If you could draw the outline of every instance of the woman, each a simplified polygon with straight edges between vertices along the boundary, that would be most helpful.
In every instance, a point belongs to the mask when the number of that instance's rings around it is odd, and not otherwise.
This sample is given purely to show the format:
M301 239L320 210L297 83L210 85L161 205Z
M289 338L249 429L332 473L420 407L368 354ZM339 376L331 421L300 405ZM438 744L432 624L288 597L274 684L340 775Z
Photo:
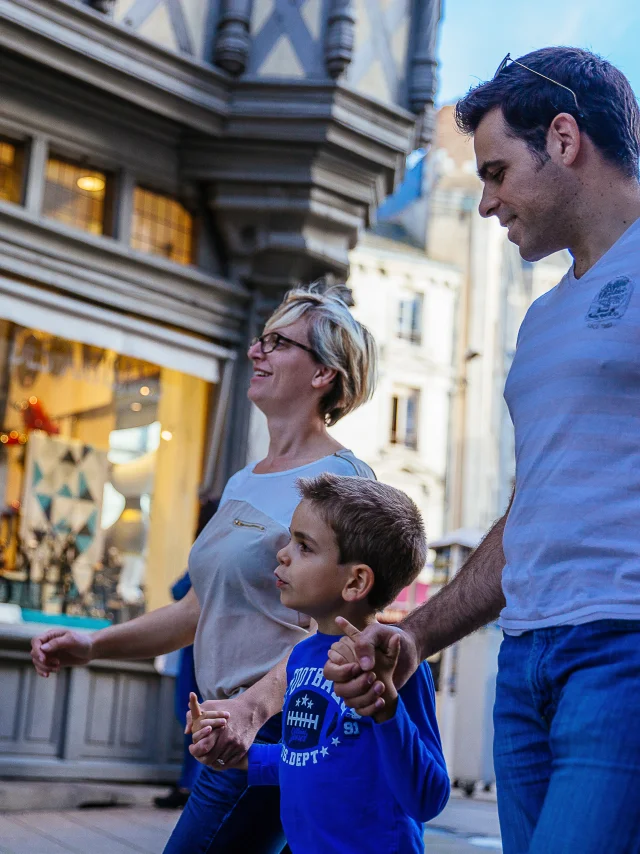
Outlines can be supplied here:
M218 511L194 544L188 563L193 588L181 601L128 622L87 636L64 630L53 630L32 641L32 656L37 672L45 676L65 665L85 664L94 658L149 658L195 642L196 679L209 708L233 712L227 725L198 746L198 757L205 763L164 854L221 854L281 852L285 842L279 820L279 789L247 789L245 772L234 770L219 775L212 769L243 755L255 739L279 742L287 653L310 629L308 617L283 607L272 576L278 550L289 540L288 526L298 501L295 479L325 472L374 477L370 469L330 436L326 428L370 398L375 386L376 364L375 344L369 332L351 316L341 288L317 289L290 291L247 353L254 367L248 396L267 417L270 441L267 456L234 475L225 488Z

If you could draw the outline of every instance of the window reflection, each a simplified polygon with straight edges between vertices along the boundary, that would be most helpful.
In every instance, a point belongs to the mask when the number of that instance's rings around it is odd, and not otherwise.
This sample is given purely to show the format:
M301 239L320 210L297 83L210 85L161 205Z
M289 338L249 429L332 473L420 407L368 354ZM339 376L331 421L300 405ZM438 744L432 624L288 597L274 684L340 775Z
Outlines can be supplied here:
M19 204L22 198L24 167L24 145L0 139L0 199L14 203Z
M193 260L193 220L191 214L176 200L137 186L134 191L131 245L134 249L162 256L180 264L190 264Z

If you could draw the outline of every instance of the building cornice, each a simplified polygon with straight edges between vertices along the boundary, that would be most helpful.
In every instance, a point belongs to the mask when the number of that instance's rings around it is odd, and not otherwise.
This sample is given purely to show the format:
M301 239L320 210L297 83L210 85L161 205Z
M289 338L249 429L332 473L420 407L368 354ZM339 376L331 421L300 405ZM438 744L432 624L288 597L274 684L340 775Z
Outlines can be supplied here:
M331 81L244 78L237 80L213 65L171 51L155 44L87 6L66 0L0 0L0 46L185 126L212 136L270 138L306 141L323 141L327 139L327 122L331 123L330 142L349 144L344 134L359 138L359 144L386 151L386 165L396 170L398 154L404 156L414 144L416 117L407 110L362 96L345 85Z
M242 286L205 273L193 267L183 267L161 258L137 252L115 240L78 232L54 221L34 217L21 207L0 201L0 270L5 276L50 287L74 296L141 317L166 323L232 345L241 343L249 292Z
M211 65L164 49L111 20L87 6L62 0L0 0L0 46L108 92L146 109L202 131L218 135L227 116L230 93L230 76Z

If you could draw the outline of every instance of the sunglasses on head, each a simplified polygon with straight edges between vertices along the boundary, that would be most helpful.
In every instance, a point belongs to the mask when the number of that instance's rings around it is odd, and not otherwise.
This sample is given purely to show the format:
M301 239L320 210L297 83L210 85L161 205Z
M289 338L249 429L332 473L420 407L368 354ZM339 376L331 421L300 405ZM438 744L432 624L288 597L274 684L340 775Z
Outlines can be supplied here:
M560 87L569 92L573 97L579 118L583 118L583 114L580 109L576 94L571 88L523 64L517 60L511 58L510 53L506 55L499 65L492 79L495 80L498 76L507 66L509 62L511 62L523 68L555 85Z

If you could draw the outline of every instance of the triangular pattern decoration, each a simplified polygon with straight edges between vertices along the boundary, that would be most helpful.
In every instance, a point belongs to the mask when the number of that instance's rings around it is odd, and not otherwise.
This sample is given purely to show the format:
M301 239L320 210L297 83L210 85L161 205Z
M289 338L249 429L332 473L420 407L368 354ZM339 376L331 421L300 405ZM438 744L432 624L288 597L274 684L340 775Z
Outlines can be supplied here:
M54 525L54 531L58 534L66 537L71 531L71 528L66 520L62 520Z
M43 512L47 519L49 521L51 517L52 501L52 497L38 494L36 497Z
M92 536L95 536L97 527L97 513L95 510L88 519L86 523L86 529L90 532Z
M37 461L34 465L32 483L33 487L37 486L44 477L42 470Z
M93 535L78 533L75 538L76 546L81 554L87 551L87 550L93 541Z
M86 500L93 501L94 498L90 491L88 487L86 478L84 473L81 471L79 475L78 497L82 500Z
M30 436L26 452L26 468L20 525L20 534L25 543L41 542L45 536L58 538L60 546L68 538L75 543L78 554L72 565L72 572L76 588L84 593L90 588L93 569L101 559L104 535L100 524L104 487L108 477L107 451L94 448L86 443L34 431Z

